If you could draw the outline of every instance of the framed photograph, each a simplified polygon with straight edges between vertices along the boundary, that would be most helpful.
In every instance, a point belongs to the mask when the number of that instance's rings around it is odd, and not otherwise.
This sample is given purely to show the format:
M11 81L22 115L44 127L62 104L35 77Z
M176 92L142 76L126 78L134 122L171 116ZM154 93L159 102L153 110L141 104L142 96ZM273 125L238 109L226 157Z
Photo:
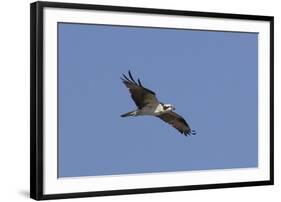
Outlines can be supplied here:
M48 2L36 2L31 4L31 143L30 196L35 200L161 192L266 185L273 185L273 27L274 17L268 16L250 15L127 7Z

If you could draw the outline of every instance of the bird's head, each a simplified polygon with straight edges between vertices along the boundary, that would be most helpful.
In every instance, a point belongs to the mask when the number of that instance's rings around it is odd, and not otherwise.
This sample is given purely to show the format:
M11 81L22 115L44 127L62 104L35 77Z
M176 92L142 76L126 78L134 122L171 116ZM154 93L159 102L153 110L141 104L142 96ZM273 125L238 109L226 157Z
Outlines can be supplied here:
M175 107L171 104L163 104L163 109L166 111L171 111L175 110Z

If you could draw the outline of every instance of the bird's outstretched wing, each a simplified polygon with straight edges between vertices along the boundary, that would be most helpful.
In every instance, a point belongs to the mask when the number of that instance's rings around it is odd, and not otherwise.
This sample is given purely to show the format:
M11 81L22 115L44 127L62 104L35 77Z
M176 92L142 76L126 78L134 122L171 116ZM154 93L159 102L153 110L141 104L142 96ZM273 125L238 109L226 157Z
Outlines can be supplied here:
M190 129L188 123L184 120L185 119L176 113L172 111L168 111L170 112L167 112L157 116L158 117L164 121L170 124L171 125L181 133L185 135L186 136L192 134L192 135L196 134L196 132Z
M123 78L121 78L121 79L125 85L129 90L132 98L139 110L146 106L155 106L159 104L159 103L154 92L144 87L143 86L138 78L137 82L138 80L138 83L136 82L132 76L130 71L128 72L129 78L124 74L123 73Z

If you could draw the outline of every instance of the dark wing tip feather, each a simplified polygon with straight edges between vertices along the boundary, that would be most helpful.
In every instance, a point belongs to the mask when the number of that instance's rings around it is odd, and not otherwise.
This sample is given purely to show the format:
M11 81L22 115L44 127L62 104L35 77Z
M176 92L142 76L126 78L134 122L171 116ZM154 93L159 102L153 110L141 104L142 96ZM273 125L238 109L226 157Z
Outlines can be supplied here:
M198 133L194 130L191 130L190 134L192 135L196 135Z
M144 88L141 82L140 83L140 79L136 80L138 81L138 83L136 82L131 73L130 70L128 72L129 78L124 74L122 74L124 78L120 78L124 81L125 80L131 83L141 87L147 90L149 89Z
M134 84L138 85L132 76L131 72L130 71L129 69L128 73L131 80Z
M124 73L123 76L128 82L131 82L129 78L128 80L128 78Z
M121 81L126 81L132 84L138 85L132 76L131 71L130 73L130 69L128 73L129 77L129 78L124 74L122 74L124 78L120 78L123 80Z
M185 136L190 135L196 135L196 131L194 130L187 130L183 132Z
M140 79L138 79L138 82L139 86L143 87L140 81Z

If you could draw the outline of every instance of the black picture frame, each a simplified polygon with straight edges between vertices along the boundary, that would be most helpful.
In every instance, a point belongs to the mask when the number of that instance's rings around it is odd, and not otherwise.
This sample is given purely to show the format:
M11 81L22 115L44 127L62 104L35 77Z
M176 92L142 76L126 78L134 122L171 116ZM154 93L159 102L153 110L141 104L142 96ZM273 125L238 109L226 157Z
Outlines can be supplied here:
M247 15L223 13L206 12L160 9L112 6L96 5L68 3L48 2L36 2L31 4L30 9L30 82L31 86L30 91L30 173L30 197L37 200L70 198L115 195L145 193L164 192L194 190L222 188L267 185L274 185L274 96L274 17L270 16ZM81 192L68 193L44 194L43 177L44 168L43 151L43 130L44 126L43 121L44 91L43 84L43 62L44 58L43 53L44 49L43 44L44 40L43 36L44 28L44 8L54 8L69 9L92 10L110 11L155 14L160 14L170 16L187 16L245 20L260 21L266 21L270 23L270 87L269 91L270 95L270 104L269 108L270 112L270 163L269 167L270 173L270 179L263 181L256 181L213 184L193 185L183 186L161 187L134 189Z

